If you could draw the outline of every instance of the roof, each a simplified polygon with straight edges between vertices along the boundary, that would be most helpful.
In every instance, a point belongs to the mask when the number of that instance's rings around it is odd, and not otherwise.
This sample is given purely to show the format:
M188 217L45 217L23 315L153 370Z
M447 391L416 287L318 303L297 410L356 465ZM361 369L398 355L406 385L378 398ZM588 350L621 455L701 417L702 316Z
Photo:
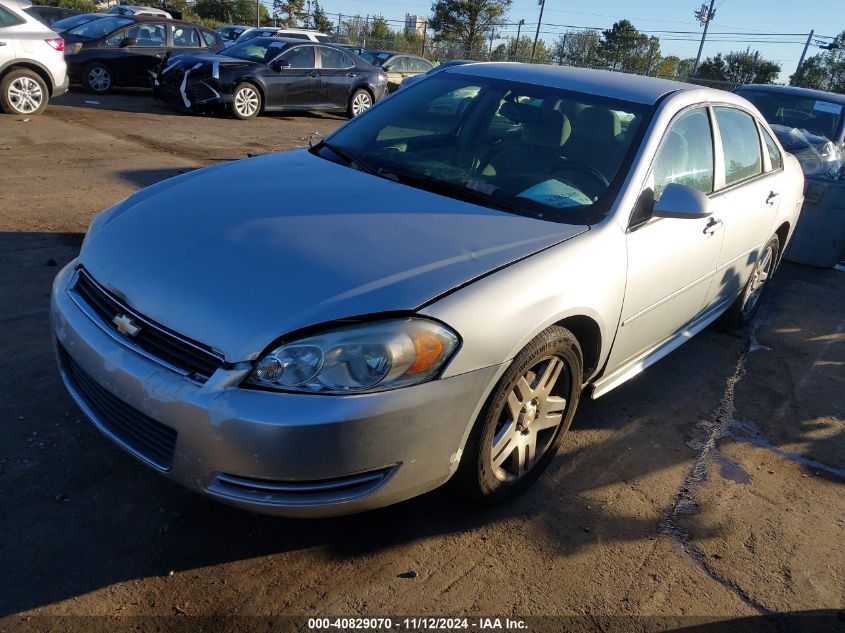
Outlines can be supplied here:
M845 104L845 95L824 91L806 88L779 85L765 84L747 84L737 88L736 91L743 91L764 92L778 94L787 94L802 97L812 98L841 104Z
M624 100L632 102L651 105L667 94L686 90L709 91L725 94L721 91L717 91L690 84L663 79L610 71L586 69L563 66L519 63L491 63L487 62L453 66L443 71L444 73L473 75L497 79L512 80Z

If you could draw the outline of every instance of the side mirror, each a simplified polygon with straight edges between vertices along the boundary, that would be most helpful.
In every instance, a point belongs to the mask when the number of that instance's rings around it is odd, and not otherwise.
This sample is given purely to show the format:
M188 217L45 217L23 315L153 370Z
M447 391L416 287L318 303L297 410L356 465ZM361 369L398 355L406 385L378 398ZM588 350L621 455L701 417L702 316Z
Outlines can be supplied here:
M709 217L712 213L707 196L692 187L676 183L672 183L667 186L653 208L653 217L660 217L682 219L686 218L691 219Z
M281 71L282 69L291 67L291 63L289 60L281 59L276 59L271 65L272 68L277 71Z
M137 41L136 38L127 37L122 40L120 44L120 48L133 47L137 45Z

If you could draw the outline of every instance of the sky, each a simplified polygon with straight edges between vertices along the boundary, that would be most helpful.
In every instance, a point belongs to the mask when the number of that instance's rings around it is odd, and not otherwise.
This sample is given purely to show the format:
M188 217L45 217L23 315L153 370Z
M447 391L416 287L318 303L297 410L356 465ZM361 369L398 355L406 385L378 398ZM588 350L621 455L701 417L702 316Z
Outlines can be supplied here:
M810 30L815 30L817 36L834 36L845 29L845 16L842 0L715 0L715 18L711 23L702 58L735 50L743 50L748 46L782 66L781 80L786 81L795 68ZM661 54L695 58L702 29L692 14L702 0L643 1L639 3L620 0L593 0L578 3L564 0L546 0L540 37L551 43L566 29L564 25L609 28L617 19L628 18L640 31L686 31L691 33L653 33L661 38ZM404 20L405 13L430 14L431 1L423 0L320 0L325 12L367 15L381 14L389 20ZM526 20L521 33L534 35L539 11L538 0L514 0L507 21L515 23L522 19ZM504 29L503 37L516 36L516 26ZM811 45L807 56L819 52L818 48ZM720 35L739 31L746 35Z

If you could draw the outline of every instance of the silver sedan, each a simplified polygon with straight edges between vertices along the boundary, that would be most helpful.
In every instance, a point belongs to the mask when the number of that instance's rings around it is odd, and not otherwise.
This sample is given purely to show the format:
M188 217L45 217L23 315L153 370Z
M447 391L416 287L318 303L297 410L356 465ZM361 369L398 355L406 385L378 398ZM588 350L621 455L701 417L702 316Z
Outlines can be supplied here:
M147 188L96 216L78 257L57 275L52 293L52 325L61 372L71 396L105 435L144 463L193 490L249 510L292 516L321 516L355 512L391 504L437 487L453 477L470 496L486 503L508 499L528 487L556 456L583 393L599 397L643 370L720 317L736 327L751 321L793 231L802 201L803 175L796 159L785 153L755 107L737 95L684 84L614 73L534 65L471 64L448 69L397 93L311 148L201 169Z

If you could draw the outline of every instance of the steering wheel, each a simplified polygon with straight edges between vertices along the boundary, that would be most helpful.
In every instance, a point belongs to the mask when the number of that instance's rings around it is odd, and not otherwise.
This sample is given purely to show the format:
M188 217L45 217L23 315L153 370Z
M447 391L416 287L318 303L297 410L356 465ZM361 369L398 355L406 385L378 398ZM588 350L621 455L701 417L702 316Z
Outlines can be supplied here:
M601 185L598 189L599 194L609 187L609 180L600 171L588 164L567 159L552 171L551 176L557 176L560 172L567 171L577 171L594 179Z

